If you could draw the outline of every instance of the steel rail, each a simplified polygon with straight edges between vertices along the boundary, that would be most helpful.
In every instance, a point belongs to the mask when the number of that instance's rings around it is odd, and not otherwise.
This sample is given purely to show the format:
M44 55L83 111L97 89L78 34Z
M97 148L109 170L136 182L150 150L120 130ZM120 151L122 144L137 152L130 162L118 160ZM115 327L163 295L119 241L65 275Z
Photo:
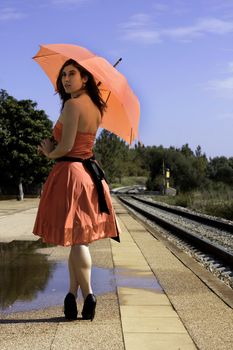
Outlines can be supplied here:
M233 225L230 223L223 222L217 219L209 218L200 214L197 214L183 211L178 208L174 208L169 206L168 207L161 204L152 202L142 198L132 195L131 198L146 204L163 210L169 212L186 217L197 222L202 223L209 226L222 230L229 232L233 234Z
M126 205L132 208L137 212L138 212L144 216L157 224L162 227L188 242L193 244L202 251L208 254L212 255L216 258L220 260L225 264L232 269L233 267L233 254L229 253L226 249L208 240L209 239L202 238L186 229L180 227L163 219L156 215L149 212L126 200L126 198L121 196L117 197Z

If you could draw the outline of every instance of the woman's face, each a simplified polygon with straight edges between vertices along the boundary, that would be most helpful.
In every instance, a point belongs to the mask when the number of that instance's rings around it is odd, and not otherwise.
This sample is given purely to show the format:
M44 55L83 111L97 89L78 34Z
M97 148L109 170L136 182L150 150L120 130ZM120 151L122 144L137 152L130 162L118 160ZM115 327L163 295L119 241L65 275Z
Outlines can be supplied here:
M75 97L75 96L84 86L87 80L87 76L82 78L79 71L76 67L71 64L65 67L64 68L62 72L62 83L66 93L72 94L71 95L71 97Z

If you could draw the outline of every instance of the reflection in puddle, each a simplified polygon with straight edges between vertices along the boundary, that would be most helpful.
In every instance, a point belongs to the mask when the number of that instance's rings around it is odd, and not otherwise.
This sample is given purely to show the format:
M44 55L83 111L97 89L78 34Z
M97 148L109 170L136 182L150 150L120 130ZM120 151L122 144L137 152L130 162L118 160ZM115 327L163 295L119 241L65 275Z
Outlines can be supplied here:
M120 287L147 289L153 290L155 292L162 292L163 290L162 288L156 279L155 276L150 273L149 274L141 272L137 270L132 269L120 268L116 268L115 271L116 278L117 284Z
M8 313L12 312L25 311L58 305L62 305L64 297L67 292L69 277L68 273L67 262L55 262L47 260L46 255L36 252L36 249L49 246L38 241L34 242L15 241L10 243L0 243L0 312ZM92 284L96 295L100 294L115 291L116 287L114 274L112 269L108 269L93 267L92 272Z
M68 272L67 261L55 262L47 259L47 255L37 251L38 248L50 247L39 240L35 242L25 241L14 241L10 243L0 243L0 313L7 313L23 311L27 311L35 309L45 308L58 305L62 306L64 298L68 290L69 284L69 276ZM106 269L93 266L92 271L92 285L94 291L97 295L116 291L116 283L120 287L151 290L154 292L161 292L162 289L153 274L131 269L124 268Z
M19 241L14 241L10 243L0 243L0 308L4 310L13 304L17 300L33 300L36 296L38 292L44 290L48 280L51 275L55 265L54 263L48 263L46 256L36 252L35 249L42 245L40 242Z

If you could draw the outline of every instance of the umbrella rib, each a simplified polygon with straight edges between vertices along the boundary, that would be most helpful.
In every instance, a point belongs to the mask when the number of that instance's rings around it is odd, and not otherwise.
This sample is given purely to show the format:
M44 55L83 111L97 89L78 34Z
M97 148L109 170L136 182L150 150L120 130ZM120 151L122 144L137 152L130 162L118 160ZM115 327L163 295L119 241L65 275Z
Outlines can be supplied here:
M50 53L52 54L40 55L34 56L33 59L40 58L44 58L57 55L61 55L58 53ZM64 55L64 57L68 57L66 56Z
M107 103L110 97L111 93L111 92L110 90L107 98L105 102L106 103Z

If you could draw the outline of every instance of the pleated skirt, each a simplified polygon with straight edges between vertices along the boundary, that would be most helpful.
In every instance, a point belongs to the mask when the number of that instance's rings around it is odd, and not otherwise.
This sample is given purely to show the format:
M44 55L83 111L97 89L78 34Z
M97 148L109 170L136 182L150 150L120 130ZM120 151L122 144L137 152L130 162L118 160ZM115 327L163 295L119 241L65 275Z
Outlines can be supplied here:
M98 194L92 179L89 173L84 167L82 163L74 162L60 162L55 164L44 185L40 201L33 231L34 234L40 236L44 242L64 246L71 246L77 244L87 244L100 239L117 237L119 233L117 227L115 214L112 203L108 185L105 180L102 180L106 200L110 214L99 212Z

